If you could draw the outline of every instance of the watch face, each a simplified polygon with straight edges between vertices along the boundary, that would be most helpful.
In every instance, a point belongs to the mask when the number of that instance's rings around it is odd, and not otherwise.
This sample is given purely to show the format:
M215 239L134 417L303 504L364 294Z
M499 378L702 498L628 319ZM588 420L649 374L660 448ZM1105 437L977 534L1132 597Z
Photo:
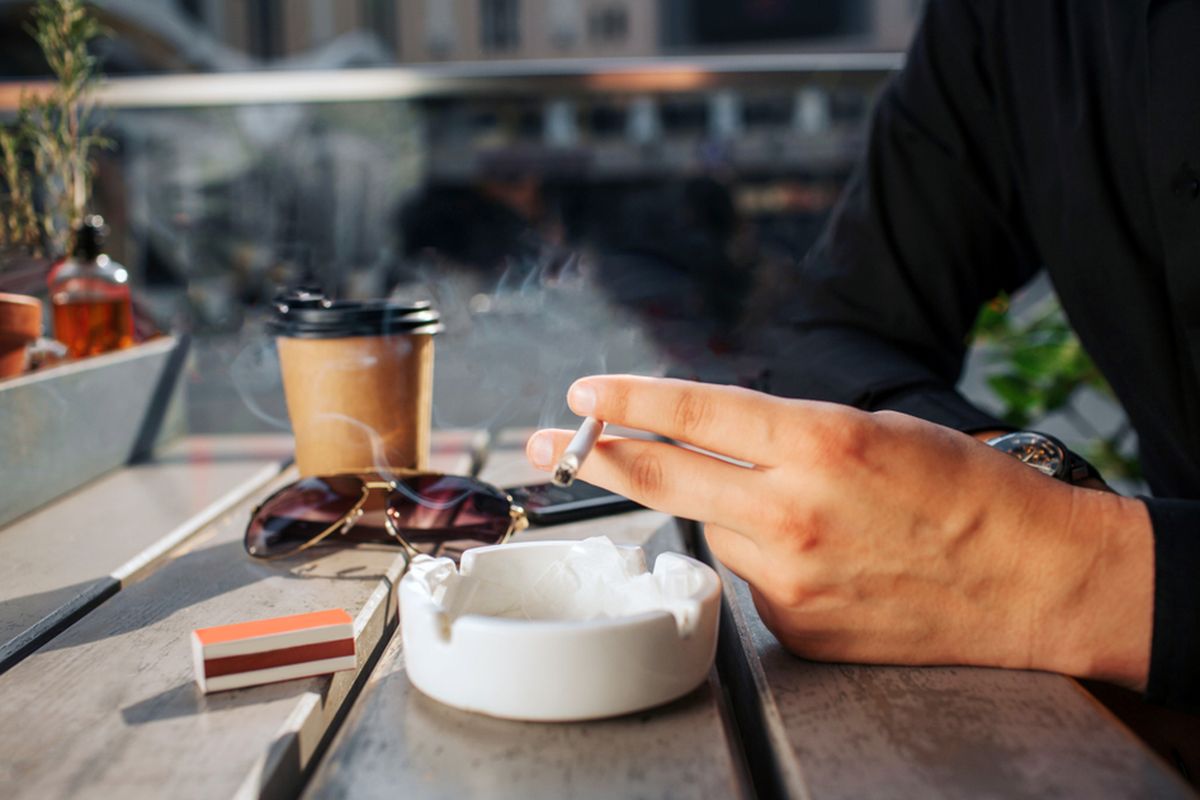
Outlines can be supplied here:
M1017 458L1051 477L1059 477L1065 470L1066 454L1061 446L1049 437L1033 432L1018 432L1005 435L989 441L990 445Z

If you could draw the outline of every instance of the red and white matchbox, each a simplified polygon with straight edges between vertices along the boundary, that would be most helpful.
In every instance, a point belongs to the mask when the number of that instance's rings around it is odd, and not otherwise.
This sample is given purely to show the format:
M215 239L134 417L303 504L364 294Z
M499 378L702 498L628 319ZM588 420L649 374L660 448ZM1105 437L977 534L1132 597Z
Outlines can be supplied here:
M193 653L197 682L203 692L213 692L324 674L356 667L353 620L343 609L331 609L322 611L195 630L192 634Z

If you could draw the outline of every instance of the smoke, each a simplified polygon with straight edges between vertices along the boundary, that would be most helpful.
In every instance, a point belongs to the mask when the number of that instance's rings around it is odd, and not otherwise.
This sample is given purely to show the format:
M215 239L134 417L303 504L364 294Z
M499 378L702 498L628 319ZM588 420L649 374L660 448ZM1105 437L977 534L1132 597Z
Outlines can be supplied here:
M255 334L244 344L229 366L231 383L245 406L254 416L273 429L291 431L283 400L283 386L277 349L273 338L264 334ZM278 409L275 414L267 408Z
M485 428L569 426L577 421L565 404L566 390L574 380L585 375L612 372L656 374L663 370L664 357L631 314L611 304L595 283L585 254L570 252L509 259L495 287L482 286L479 277L441 265L427 264L416 281L397 288L405 297L429 296L443 313L447 332L438 338L435 370L434 423L437 428Z
M424 261L412 272L413 278L393 288L393 298L430 299L442 315L446 331L435 338L433 422L434 428L500 429L561 426L570 427L578 422L564 401L568 386L580 376L613 372L657 374L663 370L664 357L632 314L613 305L595 282L587 256L580 252L542 251L536 256L509 258L499 278L489 285L479 274L444 262ZM289 430L275 339L257 327L245 336L228 366L231 383L245 408L270 429ZM380 454L375 462L384 475L392 468ZM377 432L367 431L377 444ZM362 421L346 420L364 427Z

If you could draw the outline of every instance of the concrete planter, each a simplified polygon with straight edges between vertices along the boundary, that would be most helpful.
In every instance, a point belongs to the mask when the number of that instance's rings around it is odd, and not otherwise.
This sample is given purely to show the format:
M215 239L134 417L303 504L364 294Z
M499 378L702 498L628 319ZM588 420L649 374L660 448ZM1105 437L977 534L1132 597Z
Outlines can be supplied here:
M163 337L128 349L54 367L0 382L0 526L115 468L146 457L159 444L182 433L185 425L179 380L187 354L187 338Z

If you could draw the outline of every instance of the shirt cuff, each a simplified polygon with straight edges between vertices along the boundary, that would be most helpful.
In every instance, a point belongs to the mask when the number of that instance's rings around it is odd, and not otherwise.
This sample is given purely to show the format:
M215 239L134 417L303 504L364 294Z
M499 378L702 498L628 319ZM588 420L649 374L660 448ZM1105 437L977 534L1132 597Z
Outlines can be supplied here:
M1148 507L1154 533L1155 573L1153 627L1150 665L1146 696L1149 701L1185 710L1200 710L1200 501L1142 498Z

